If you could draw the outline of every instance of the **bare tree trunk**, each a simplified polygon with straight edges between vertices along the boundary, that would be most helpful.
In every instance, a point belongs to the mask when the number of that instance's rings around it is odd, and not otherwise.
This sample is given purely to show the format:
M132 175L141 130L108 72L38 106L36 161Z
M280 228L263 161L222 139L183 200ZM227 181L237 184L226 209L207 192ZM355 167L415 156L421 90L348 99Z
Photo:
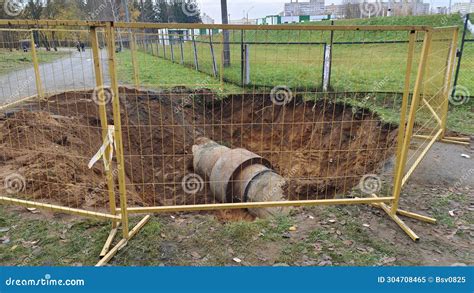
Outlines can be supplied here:
M224 67L229 67L230 65L230 58L229 31L227 30L223 30L223 34L224 48L223 52L224 56ZM221 8L222 20L222 24L228 24L228 15L227 4L227 0L221 0Z

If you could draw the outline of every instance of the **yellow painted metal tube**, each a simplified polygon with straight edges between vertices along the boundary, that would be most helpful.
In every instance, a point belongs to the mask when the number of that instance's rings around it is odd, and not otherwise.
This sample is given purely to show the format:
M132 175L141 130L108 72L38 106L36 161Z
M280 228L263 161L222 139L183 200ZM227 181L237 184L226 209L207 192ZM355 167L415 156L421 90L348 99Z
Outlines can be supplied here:
M411 105L408 118L407 127L405 134L402 148L399 155L398 164L396 167L393 194L394 200L392 204L391 212L391 216L395 215L398 208L399 200L402 186L404 169L406 164L409 147L413 131L416 113L419 104L421 91L423 84L425 70L427 65L428 57L430 50L432 38L432 32L426 32L424 38L421 59L419 64L416 81L415 83Z
M28 97L27 97L17 100L17 101L6 104L7 105L0 106L0 111L3 111L12 107L14 107L21 104L32 100L38 97L37 95L33 95Z
M438 140L442 133L442 129L439 129L438 131L425 148L421 153L413 164L404 176L402 182L402 186L403 186L415 170L425 157L428 152L431 148L434 143Z
M125 245L127 245L129 239L130 239L137 234L140 229L149 221L150 217L151 216L147 215L130 231L129 238L127 239L123 239L106 254L95 266L100 267L106 264L115 256L118 251L122 249Z
M117 224L116 227L111 229L111 230L107 239L99 256L102 257L103 257L107 254L114 239L118 231Z
M121 118L119 92L117 75L116 71L115 46L115 30L113 26L113 21L107 24L106 33L108 56L109 72L111 84L114 123L115 129L116 155L118 174L118 180L120 199L120 208L122 223L122 228L123 238L128 239L129 237L128 215L127 206L127 196L125 176L125 164L123 146L123 142L121 124Z
M154 28L158 29L162 28L181 29L198 29L202 28L213 29L244 30L324 30L329 31L333 30L358 31L422 31L426 32L441 29L435 29L431 26L417 25L394 26L392 25L336 25L320 25L322 26L306 25L297 26L291 25L280 25L276 26L262 25L247 25L201 24L155 23L144 23L136 22L132 23L124 22L116 22L112 25L117 28L134 28L139 29ZM69 20L37 20L1 19L0 25L19 26L51 26L68 27L81 26L88 27L92 26L99 27L106 27L111 22L103 21L91 21ZM455 28L449 27L444 30L451 30Z
M416 241L420 240L419 239L418 235L401 220L397 215L392 213L392 211L386 204L382 203L381 202L380 206L392 219L392 220L396 222L399 226L412 240Z
M444 137L444 139L451 140L461 141L470 142L471 140L471 138L467 137Z
M441 142L450 143L454 144L467 145L467 146L470 145L470 142L461 141L448 139L441 139Z
M411 32L409 38L408 52L407 61L407 65L405 73L404 89L402 103L401 107L400 120L397 138L397 143L396 160L395 169L397 170L403 167L399 164L401 164L401 157L405 137L406 121L408 103L408 99L410 95L410 87L411 75L413 64L415 50L416 36L416 32ZM396 179L394 177L394 182ZM395 176L397 175L395 172Z
M127 209L130 214L149 213L175 212L180 211L200 211L209 210L230 209L253 208L283 207L290 206L305 206L328 205L338 205L361 204L365 204L385 202L389 202L393 200L393 197L379 197L375 198L364 198L342 199L313 200L291 201L281 201L259 202L229 203L210 204L188 205L165 206L147 207L131 207Z
M22 206L32 208L37 208L57 212L88 217L91 218L111 220L120 221L121 217L117 215L112 215L103 213L87 211L79 209L71 208L64 207L56 205L40 203L31 201L10 198L8 197L0 196L0 203L4 204L8 204Z
M108 122L107 115L106 106L104 102L106 101L104 90L104 83L102 73L102 68L100 60L100 53L97 32L95 27L91 27L90 32L91 41L96 82L97 90L94 92L99 95L98 100L100 101L98 104L101 127L103 140L105 140L107 136L108 132ZM114 185L113 175L111 170L105 170L108 190L109 205L111 214L116 214L116 205ZM110 145L105 149L105 153L102 160L107 160L110 156L111 151L111 147ZM116 228L116 223L113 221L113 228Z
M430 217L407 211L399 209L398 208L397 213L403 216L415 219L433 224L434 224L438 221L434 218Z
M434 224L438 221L437 220L431 217L426 216L415 213L400 209L398 209L396 213L402 216L408 217L422 221L429 223ZM378 203L374 203L370 205L380 208L382 208L380 204Z
M115 255L115 254L127 244L127 239L121 239L100 261L94 266L99 267L103 266L109 262Z
M424 99L422 100L425 105L429 110L433 116L440 126L442 126L442 122L443 123L441 119L436 112L429 103L426 99Z
M44 96L43 88L39 69L39 61L37 55L36 49L36 45L34 39L34 35L33 31L31 31L30 36L30 42L32 58L34 68L35 76L35 80L37 92L37 94L39 98L43 98Z

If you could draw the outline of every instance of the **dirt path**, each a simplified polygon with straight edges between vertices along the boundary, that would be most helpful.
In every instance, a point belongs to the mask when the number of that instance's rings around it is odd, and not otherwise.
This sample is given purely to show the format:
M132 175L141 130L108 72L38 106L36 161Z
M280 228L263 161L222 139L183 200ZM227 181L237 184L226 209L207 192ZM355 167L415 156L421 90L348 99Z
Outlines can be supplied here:
M92 53L90 49L86 49L85 53L74 51L68 56L49 63L40 64L40 74L42 81L43 88L45 92L56 92L74 89L87 89L95 87L95 79L93 67ZM19 70L6 75L0 76L0 104L5 104L29 96L36 94L36 87L34 69L32 65L31 67ZM103 66L103 72L108 72L108 68L106 56L106 52L102 50L101 59ZM108 74L104 74L105 84L109 83Z

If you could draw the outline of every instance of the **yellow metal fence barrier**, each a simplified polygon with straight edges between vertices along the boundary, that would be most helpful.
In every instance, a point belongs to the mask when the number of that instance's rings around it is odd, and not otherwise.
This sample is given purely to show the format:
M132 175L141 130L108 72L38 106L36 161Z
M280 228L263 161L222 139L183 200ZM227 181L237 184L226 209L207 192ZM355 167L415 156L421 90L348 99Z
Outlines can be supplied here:
M33 78L24 88L35 88L35 95L23 89L13 99L5 84L12 88L12 82L4 78L1 128L2 172L16 165L18 178L3 178L11 183L0 198L0 203L48 209L52 211L112 220L112 228L101 255L100 266L109 261L148 220L149 215L129 230L129 214L226 209L248 209L254 215L284 211L284 207L345 204L370 204L383 209L414 241L419 238L397 215L434 223L436 219L399 209L401 189L436 140L445 140L448 98L451 88L458 28L434 28L423 26L242 26L223 25L0 20L1 32L17 33L17 38L29 41L21 47L31 55L32 69L20 69L7 76L20 82L21 71ZM217 148L213 172L206 173L198 159L204 147ZM40 157L32 168L23 168L17 156ZM41 50L42 44L63 54L53 60ZM20 42L14 40L2 46L5 54L18 48ZM115 247L110 248L120 226L123 238ZM102 162L87 164L95 152ZM237 161L228 175L226 160ZM30 120L43 120L35 130Z

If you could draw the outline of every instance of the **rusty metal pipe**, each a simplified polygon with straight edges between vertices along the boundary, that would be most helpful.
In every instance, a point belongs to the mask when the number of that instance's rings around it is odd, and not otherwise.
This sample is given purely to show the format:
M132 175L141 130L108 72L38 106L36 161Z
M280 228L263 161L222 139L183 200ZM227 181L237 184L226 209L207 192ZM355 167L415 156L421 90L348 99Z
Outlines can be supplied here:
M192 149L194 158L193 159L194 170L198 174L209 180L210 188L213 195L221 202L242 202L251 201L255 202L268 201L276 201L285 200L283 189L285 182L284 178L273 171L269 161L245 149L231 149L221 145L207 138L200 138ZM263 217L284 213L289 209L276 207L278 208L252 209L248 210L256 216Z

